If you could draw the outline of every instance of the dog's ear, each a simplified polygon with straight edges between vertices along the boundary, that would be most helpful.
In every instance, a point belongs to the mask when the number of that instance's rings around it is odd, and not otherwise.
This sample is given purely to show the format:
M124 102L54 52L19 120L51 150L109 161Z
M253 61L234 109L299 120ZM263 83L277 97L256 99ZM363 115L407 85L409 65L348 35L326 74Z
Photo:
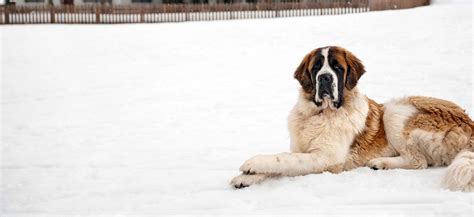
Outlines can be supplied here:
M302 87L304 91L308 93L312 92L313 87L311 79L310 71L308 69L311 59L313 56L312 52L305 56L300 64L294 73L294 78L298 80Z
M360 78L365 72L365 68L361 61L353 54L350 52L346 50L345 53L345 58L347 65L347 72L345 85L348 90L350 90L354 88L357 84L357 83Z

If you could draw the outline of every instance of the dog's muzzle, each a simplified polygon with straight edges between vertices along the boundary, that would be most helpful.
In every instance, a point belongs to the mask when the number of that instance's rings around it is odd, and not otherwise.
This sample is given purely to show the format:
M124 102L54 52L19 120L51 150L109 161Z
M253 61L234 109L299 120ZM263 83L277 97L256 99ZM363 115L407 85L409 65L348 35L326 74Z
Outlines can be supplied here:
M324 74L320 74L317 78L316 87L315 85L316 92L313 100L315 104L319 107L324 106L322 107L327 107L327 106L333 109L337 109L341 107L343 102L342 101L341 97L339 96L340 94L337 90L337 83L336 85L337 80L334 76L329 73L322 73Z
M319 88L318 86L318 98L322 100L322 99L327 98L334 99L333 90L333 79L331 75L329 74L323 74L318 77Z

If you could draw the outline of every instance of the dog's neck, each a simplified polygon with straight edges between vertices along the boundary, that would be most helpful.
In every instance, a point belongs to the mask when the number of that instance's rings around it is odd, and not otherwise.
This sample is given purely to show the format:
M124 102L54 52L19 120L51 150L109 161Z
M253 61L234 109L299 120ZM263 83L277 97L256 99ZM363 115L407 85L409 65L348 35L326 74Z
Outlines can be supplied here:
M344 101L342 106L338 109L329 108L331 107L323 108L317 107L313 101L313 94L304 92L300 87L298 101L296 107L301 114L305 116L311 116L324 114L327 115L340 115L349 114L349 111L356 111L360 108L360 104L367 104L367 97L363 94L358 91L357 86L351 90L344 89Z

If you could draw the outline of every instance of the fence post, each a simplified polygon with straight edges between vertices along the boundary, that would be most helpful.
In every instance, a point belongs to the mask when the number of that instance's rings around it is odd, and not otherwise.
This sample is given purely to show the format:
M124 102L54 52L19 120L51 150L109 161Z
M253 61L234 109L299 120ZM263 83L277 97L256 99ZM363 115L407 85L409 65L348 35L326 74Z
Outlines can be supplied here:
M8 5L7 4L4 8L5 10L4 17L5 15L4 19L5 17L5 24L10 24L9 14L10 10L11 7Z
M190 19L189 15L190 16L189 12L190 6L190 4L185 4L185 21L189 21L190 20L189 17Z
M100 21L101 5L94 5L95 9L95 23L99 23L102 21Z
M272 3L273 9L275 12L275 17L278 17L276 18L280 17L280 15L279 4Z
M142 6L140 6L140 23L144 23L145 19L144 18L144 7Z
M52 5L48 5L48 8L50 12L50 23L55 23L55 11L53 6Z

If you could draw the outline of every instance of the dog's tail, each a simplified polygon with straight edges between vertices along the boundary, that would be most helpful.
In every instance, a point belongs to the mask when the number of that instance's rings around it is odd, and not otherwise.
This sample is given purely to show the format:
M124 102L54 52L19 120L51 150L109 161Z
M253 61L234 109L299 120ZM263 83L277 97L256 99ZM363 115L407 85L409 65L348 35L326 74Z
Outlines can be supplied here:
M458 153L457 155L448 168L442 183L443 187L453 191L457 191L474 192L474 131L471 135L469 142L469 147ZM471 127L473 126L471 123Z

